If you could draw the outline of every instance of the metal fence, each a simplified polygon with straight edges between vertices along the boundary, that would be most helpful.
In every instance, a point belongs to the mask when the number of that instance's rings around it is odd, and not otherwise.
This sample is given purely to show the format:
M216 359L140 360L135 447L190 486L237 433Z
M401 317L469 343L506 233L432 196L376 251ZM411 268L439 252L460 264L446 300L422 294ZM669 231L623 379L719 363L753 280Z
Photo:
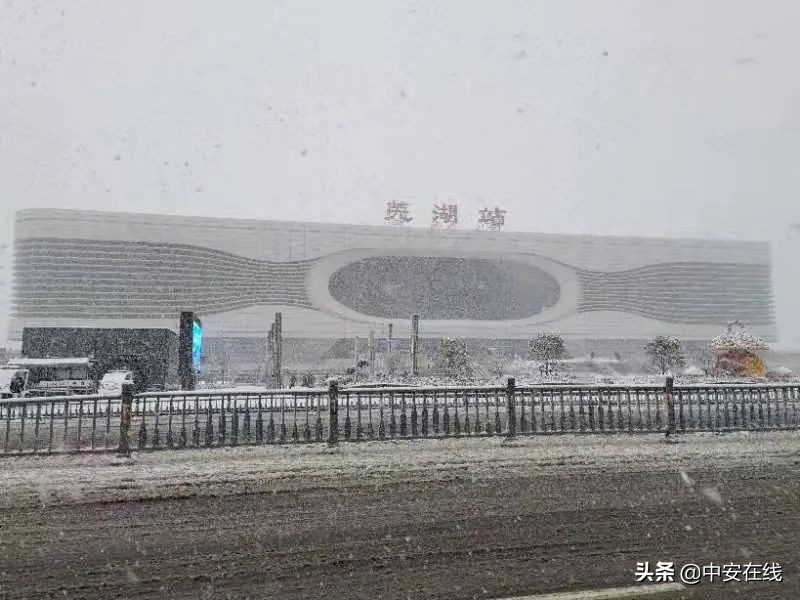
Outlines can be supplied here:
M634 433L800 429L800 385L733 385L673 386L669 378L666 385L624 386L560 385L516 386L512 378L503 386L352 388L340 390L334 381L327 389L296 390L288 389L247 392L205 391L133 394L128 387L121 396L71 396L0 401L0 455L14 454L113 450L126 453L133 449L183 448L400 439L583 433Z
M151 393L141 394L133 399L131 432L132 446L142 449L158 448L227 446L225 445L326 441L324 424L328 421L328 394L326 389L300 391L282 390L266 390L262 392L232 393L209 392Z
M4 400L0 400L0 455L19 453L38 453L67 452L81 450L115 450L119 447L121 396L97 395L79 395L75 396L57 396Z

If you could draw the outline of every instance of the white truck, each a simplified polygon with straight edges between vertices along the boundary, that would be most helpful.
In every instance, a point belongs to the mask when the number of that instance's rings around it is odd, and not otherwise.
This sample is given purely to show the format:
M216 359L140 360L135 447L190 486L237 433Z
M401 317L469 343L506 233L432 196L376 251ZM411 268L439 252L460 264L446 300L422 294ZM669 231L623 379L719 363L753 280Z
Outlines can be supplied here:
M10 360L5 369L27 372L25 391L25 396L42 396L88 394L94 393L98 387L95 372L95 363L92 359L85 357L73 358L18 358Z

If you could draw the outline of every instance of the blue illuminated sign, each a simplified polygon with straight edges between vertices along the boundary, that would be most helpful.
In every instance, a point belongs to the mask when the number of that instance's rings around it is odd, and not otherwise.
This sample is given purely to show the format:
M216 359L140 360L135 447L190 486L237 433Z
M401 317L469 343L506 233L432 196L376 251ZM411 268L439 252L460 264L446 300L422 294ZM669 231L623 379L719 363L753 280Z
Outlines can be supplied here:
M195 371L199 370L200 366L202 350L202 326L199 319L195 319L193 323L192 334L192 366Z

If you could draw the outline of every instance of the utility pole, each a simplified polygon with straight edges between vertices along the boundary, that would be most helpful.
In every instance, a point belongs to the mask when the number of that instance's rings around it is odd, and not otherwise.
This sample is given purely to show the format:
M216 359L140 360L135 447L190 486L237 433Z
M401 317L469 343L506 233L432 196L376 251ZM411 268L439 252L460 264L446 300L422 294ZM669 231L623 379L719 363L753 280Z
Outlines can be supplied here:
M395 375L395 365L394 365L392 352L393 324L389 322L388 327L388 333L386 350L385 367L388 375L393 376Z
M373 379L375 375L375 340L374 331L370 329L369 333L368 348L368 353L369 373L370 379Z
M270 326L269 332L268 332L264 372L265 384L268 388L273 387L274 367L274 345L275 325L273 321Z
M418 357L419 353L418 342L418 323L419 319L418 314L413 314L411 318L411 358L412 376L418 376L419 372Z
M282 367L281 363L282 359L282 313L278 311L275 315L274 332L274 344L275 382L277 388L282 388Z

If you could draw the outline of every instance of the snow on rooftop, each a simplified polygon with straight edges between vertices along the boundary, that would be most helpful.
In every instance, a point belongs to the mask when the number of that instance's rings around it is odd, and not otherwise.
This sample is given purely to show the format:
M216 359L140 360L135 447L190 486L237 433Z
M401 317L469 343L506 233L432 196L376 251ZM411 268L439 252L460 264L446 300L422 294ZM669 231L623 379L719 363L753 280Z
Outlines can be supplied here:
M13 359L8 362L8 366L17 367L53 366L88 366L90 363L90 359L86 357L74 357L72 358L19 358Z
M91 359L84 357L75 357L73 358L19 358L10 360L8 365L18 367L49 366L88 366Z
M129 373L128 371L110 371L105 374L102 378L101 385L106 384L119 384L124 383Z

